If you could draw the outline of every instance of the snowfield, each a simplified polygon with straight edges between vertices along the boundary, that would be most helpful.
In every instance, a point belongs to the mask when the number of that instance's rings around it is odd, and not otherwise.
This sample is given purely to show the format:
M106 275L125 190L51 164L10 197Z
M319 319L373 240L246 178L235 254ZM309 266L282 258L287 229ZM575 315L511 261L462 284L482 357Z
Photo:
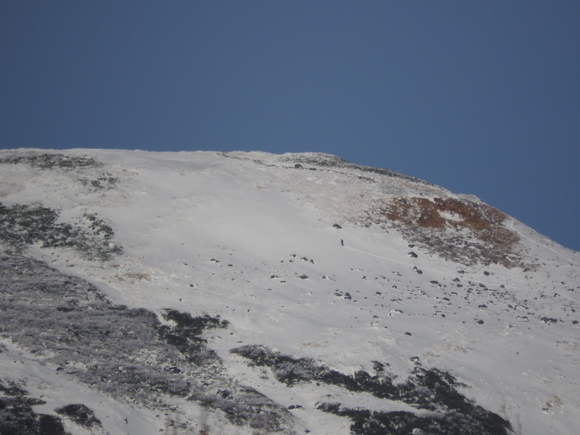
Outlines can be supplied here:
M0 264L0 432L26 426L31 434L50 427L53 433L90 434L304 434L513 434L523 435L576 434L580 425L580 339L580 254L565 248L471 196L455 194L435 185L386 170L357 166L333 156L314 153L294 154L188 152L172 153L79 149L60 151L22 149L0 151Z

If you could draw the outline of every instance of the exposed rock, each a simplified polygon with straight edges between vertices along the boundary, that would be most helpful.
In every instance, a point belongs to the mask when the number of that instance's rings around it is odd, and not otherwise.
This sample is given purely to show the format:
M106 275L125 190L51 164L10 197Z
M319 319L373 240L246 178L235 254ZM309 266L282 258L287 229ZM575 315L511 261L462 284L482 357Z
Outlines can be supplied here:
M0 314L3 318L1 334L36 357L39 363L55 365L58 371L75 377L84 383L105 393L148 407L154 407L165 402L168 396L201 402L210 409L223 411L230 423L260 428L291 433L290 426L291 416L288 411L253 389L239 385L222 372L222 363L213 350L209 349L201 333L208 328L224 328L228 326L227 321L207 315L197 317L170 309L162 311L162 316L171 324L161 325L156 315L146 309L132 309L111 303L92 285L78 278L65 275L40 262L24 257L5 253L0 258ZM3 434L19 433L50 433L60 435L57 417L32 415L29 407L35 403L18 398L3 398ZM14 385L2 383L4 394L22 394ZM10 432L12 421L18 421L18 427L31 427L29 432ZM53 432L33 432L49 426ZM218 394L218 390L231 392L226 397ZM154 359L144 359L143 354L155 355ZM54 310L59 305L67 309Z
M367 211L367 217L377 224L390 223L400 230L407 240L424 248L446 259L469 265L480 263L487 265L494 263L510 267L525 267L522 256L518 251L519 236L514 232L506 228L503 224L507 217L504 213L483 203L449 197L444 198L438 197L432 199L421 197L412 197L380 201Z
M82 426L86 428L98 427L102 427L101 422L95 417L94 413L91 409L86 406L82 404L70 404L54 410L55 412L66 417L70 418L73 422Z
M347 375L317 363L311 358L294 358L263 346L255 345L247 345L232 350L231 352L245 357L254 365L269 367L276 379L290 387L300 383L313 382L338 386L354 392L366 392L380 399L403 402L418 409L429 410L430 414L416 414L408 412L383 413L362 409L342 409L339 404L320 404L320 410L351 418L354 422L350 429L356 434L394 434L407 435L415 428L421 428L431 433L445 435L453 434L507 435L512 426L507 420L477 405L459 393L455 387L460 385L451 374L437 369L423 369L418 363L415 369L404 382L395 384L393 379L384 373L384 365L374 364L378 375L372 376L361 369L352 375Z

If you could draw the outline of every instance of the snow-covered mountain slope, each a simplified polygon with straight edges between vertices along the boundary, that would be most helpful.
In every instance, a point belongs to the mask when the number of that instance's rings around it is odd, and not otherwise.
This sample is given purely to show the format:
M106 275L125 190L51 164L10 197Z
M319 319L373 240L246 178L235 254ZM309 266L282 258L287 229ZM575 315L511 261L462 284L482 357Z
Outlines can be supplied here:
M456 195L440 187L386 170L358 166L332 156L313 153L276 155L264 153L160 153L108 150L22 150L0 151L0 240L3 250L0 289L0 428L30 425L30 433L42 426L74 433L161 433L468 434L574 434L580 426L579 342L580 256L471 196Z

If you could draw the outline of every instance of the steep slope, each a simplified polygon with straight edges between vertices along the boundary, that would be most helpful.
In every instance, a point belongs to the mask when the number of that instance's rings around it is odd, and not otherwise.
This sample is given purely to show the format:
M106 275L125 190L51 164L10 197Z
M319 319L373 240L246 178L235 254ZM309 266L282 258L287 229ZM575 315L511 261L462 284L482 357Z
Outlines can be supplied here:
M560 246L472 196L454 194L442 188L392 171L358 166L333 156L312 153L277 155L262 153L151 153L135 151L71 150L64 152L13 150L0 152L0 235L4 249L2 293L0 373L6 404L18 396L25 403L41 399L45 404L20 406L36 410L35 422L59 418L70 433L202 433L206 425L211 433L360 433L435 434L466 433L571 434L580 425L577 372L579 360L578 313L580 255ZM101 425L84 426L56 410L72 403L87 406Z

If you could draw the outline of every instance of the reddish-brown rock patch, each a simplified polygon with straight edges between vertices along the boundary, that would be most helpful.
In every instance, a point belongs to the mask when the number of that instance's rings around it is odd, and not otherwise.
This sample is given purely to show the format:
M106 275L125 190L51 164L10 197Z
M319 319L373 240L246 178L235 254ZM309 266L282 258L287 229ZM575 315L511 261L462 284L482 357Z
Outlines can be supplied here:
M408 241L420 244L444 258L466 264L486 264L497 263L507 267L522 266L522 259L516 248L519 238L517 234L503 225L507 217L504 213L483 203L454 198L435 198L414 197L410 198L399 198L382 202L369 211L367 216L373 223L389 223L401 231Z

